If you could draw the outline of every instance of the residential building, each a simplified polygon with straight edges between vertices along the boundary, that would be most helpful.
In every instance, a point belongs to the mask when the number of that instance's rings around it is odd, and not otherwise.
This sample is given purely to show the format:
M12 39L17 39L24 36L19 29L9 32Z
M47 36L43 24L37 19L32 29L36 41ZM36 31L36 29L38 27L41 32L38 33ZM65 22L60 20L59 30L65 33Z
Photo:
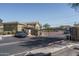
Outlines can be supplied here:
M17 22L3 22L5 23L0 23L0 33L3 34L15 34L17 30L18 31L24 31L28 33L28 36L34 36L32 35L36 36L39 36L40 34L41 24L38 22L34 22L24 23L26 24L22 23L24 24Z
M0 23L0 34L3 34L3 28L4 28L2 23Z
M3 22L2 24L3 21L0 17L0 34L4 33L3 32Z
M79 27L79 22L78 24L74 24L75 27Z
M15 31L22 31L23 29L24 24L23 24L16 22L7 22L3 23L3 28L4 34L13 34L17 32Z
M68 29L72 26L68 25L63 25L59 27L64 30L67 29Z
M29 22L24 25L26 25L25 28L29 35L29 36L33 35L38 36L40 35L41 24L38 22Z

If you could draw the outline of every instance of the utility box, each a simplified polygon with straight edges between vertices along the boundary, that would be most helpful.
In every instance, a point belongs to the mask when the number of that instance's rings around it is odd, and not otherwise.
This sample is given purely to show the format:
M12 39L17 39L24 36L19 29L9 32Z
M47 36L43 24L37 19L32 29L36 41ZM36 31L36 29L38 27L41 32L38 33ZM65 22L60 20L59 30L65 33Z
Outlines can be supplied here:
M79 39L79 27L71 27L70 30L71 40L73 40L78 41Z

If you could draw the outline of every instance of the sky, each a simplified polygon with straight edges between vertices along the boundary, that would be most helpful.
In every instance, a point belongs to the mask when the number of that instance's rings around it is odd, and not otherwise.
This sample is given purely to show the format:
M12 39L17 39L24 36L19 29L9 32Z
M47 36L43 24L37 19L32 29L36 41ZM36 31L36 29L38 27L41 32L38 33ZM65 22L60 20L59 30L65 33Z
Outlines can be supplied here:
M43 4L39 3L34 4L32 3L24 3L10 4L12 3L2 4L0 2L0 17L3 21L4 22L18 21L19 22L23 23L27 22L25 23L35 21L39 21L42 25L47 23L51 25L53 27L55 27L63 25L73 25L75 21L77 24L79 21L79 15L75 10L71 8L71 5L66 3L67 4L62 3L64 4L60 3L50 3L46 4L48 3Z

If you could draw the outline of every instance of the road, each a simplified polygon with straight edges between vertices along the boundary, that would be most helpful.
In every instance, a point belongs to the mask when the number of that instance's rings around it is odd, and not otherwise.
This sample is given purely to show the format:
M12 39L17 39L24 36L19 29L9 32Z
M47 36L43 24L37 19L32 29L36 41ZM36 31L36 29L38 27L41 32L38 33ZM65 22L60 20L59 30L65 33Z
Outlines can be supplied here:
M64 40L64 36L62 35L59 37L52 37L54 38L48 37L49 38L45 37L46 38L41 37L29 38L28 37L24 38L18 38L10 36L8 37L2 37L2 40L0 40L0 56L6 56L15 55L22 56L27 52L32 50L41 48L45 47L49 47L48 46L52 44L50 43L54 43L61 40ZM56 56L60 56L63 55L61 56L65 55L69 55L68 54L71 55L75 55L75 53L73 49L65 48L67 49L62 50L64 51L59 51L59 52L52 54ZM55 45L58 47L59 44ZM65 43L68 44L68 43L69 42ZM63 44L62 44L63 46L65 45ZM60 45L61 47L61 44ZM71 54L69 54L69 53L70 53Z
M0 56L4 56L15 55L21 53L25 53L28 51L35 49L36 49L48 46L48 44L56 41L63 40L61 38L57 39L59 38L33 38L31 39L27 37L25 38L17 38L10 36L12 37L3 37L1 41L0 39ZM26 52L25 52L25 51L26 51Z
M1 40L0 41L0 55L4 56L5 55L9 55L23 51L27 49L28 48L25 48L19 45L21 44L21 43L29 41L27 40L31 41L27 38L21 38L21 39L13 37L5 37Z

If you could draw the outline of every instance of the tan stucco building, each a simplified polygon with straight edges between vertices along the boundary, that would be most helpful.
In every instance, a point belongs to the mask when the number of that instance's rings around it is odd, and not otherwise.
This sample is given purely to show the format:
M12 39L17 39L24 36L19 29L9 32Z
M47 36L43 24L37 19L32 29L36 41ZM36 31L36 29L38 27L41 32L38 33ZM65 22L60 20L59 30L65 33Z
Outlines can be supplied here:
M3 22L5 23L1 23L0 26L0 33L3 34L15 34L17 30L18 31L26 31L27 32L29 36L33 35L37 36L40 35L40 32L39 32L41 28L41 24L40 26L39 22L29 22L24 24L16 22Z
M3 29L4 27L2 23L0 23L0 34L3 34Z
M29 36L33 35L38 36L40 35L41 24L38 22L29 22L25 24L25 28L29 35Z
M23 24L16 22L7 22L0 24L0 33L3 34L15 34L17 30L18 31L22 31L24 27L24 24Z

